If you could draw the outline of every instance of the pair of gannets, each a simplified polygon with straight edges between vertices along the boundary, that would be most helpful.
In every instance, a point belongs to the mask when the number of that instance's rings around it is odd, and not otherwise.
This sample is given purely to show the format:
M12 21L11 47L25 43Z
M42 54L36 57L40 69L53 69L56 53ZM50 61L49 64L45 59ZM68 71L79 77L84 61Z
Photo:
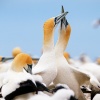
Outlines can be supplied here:
M27 100L41 100L39 99L48 100L78 100L74 97L74 93L67 85L63 84L57 84L53 90L52 88L53 95L51 96L48 95L43 93L44 92L38 92L40 93L33 96L29 99Z
M83 71L77 69L68 64L68 63L65 58L63 54L64 51L66 47L67 46L71 31L71 28L69 24L66 19L67 18L63 18L61 22L61 27L58 41L57 42L54 49L55 49L56 60L57 66L57 75L53 82L54 82L54 84L62 83L63 84L67 84L75 93L76 98L79 100L85 100L85 99L84 95L80 89L80 86L86 81L91 81L89 82L98 88L100 87L100 84L96 78L90 74ZM63 11L64 13L64 8Z
M85 100L84 96L81 90L80 89L80 85L82 85L85 81L89 81L89 79L91 79L90 73L89 75L84 72L78 71L80 70L75 69L69 65L63 55L63 53L65 49L68 42L68 41L70 34L70 30L71 30L69 25L64 18L64 20L62 20L61 26L62 30L61 28L61 33L63 33L64 34L60 34L60 37L55 47L55 50L54 47L53 37L54 25L54 19L50 19L46 21L44 25L44 43L43 54L40 59L36 66L33 68L32 73L34 74L38 74L42 76L44 81L47 85L48 86L54 79L54 83L56 84L59 83L63 83L68 84L69 87L74 90L76 97L80 100ZM100 86L99 82L91 81L90 82L97 87ZM57 63L55 65L55 58ZM95 80L93 77L92 80ZM55 56L56 53L56 58ZM57 66L57 71L56 69ZM56 75L57 73L57 77ZM65 78L66 76L66 80ZM84 77L84 81L83 79ZM94 84L95 83L97 84Z
M66 11L65 13L63 13L60 15L59 16L48 19L44 24L44 34L43 49L43 53L35 67L32 69L32 73L35 75L41 75L45 84L48 86L55 78L57 74L57 70L56 63L55 59L56 59L55 55L54 46L54 30L55 28L61 20L67 13Z
M15 97L19 95L31 92L38 92L38 90L43 90L43 89L47 91L50 91L41 83L42 79L41 77L37 76L34 75L34 76L30 74L31 72L32 74L32 59L29 55L24 53L21 53L17 55L14 59L12 63L11 67L7 72L6 74L5 72L5 77L3 77L3 83L2 81L3 85L2 83L1 93L4 99L5 97L5 100L11 100ZM24 70L22 69L25 69L26 73L22 71ZM27 73L28 71L29 73Z

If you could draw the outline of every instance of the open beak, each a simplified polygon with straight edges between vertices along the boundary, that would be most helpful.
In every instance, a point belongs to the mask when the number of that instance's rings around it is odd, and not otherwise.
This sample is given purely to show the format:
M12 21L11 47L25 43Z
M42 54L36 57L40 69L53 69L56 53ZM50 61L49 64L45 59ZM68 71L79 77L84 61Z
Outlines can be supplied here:
M66 15L68 12L65 12L59 15L60 16L55 17L55 25L59 23Z

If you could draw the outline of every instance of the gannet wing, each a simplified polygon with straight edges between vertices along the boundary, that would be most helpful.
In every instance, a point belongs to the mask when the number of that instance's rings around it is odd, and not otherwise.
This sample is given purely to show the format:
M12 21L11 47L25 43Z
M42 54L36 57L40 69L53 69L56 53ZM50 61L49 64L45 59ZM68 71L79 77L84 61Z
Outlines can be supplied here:
M86 82L90 80L90 78L89 74L88 74L84 71L78 69L71 66L72 67L70 67L75 77L79 84L80 85L82 85Z

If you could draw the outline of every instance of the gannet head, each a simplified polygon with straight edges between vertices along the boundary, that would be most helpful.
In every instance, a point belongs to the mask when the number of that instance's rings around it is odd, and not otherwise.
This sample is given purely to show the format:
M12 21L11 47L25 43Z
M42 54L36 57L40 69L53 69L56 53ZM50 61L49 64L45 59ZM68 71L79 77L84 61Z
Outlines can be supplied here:
M58 24L61 20L63 18L66 16L67 12L60 14L59 16L48 19L44 24L44 33L48 33L48 31L50 31L49 34L52 30L53 31L54 28L57 24L58 26Z
M12 70L13 70L17 72L19 72L23 71L23 67L27 72L32 73L32 62L33 64L32 59L28 54L22 53L21 53L17 55L14 59L12 63L12 68L11 66Z
M12 52L12 56L15 57L17 57L15 56L23 51L18 47L17 47L13 49Z

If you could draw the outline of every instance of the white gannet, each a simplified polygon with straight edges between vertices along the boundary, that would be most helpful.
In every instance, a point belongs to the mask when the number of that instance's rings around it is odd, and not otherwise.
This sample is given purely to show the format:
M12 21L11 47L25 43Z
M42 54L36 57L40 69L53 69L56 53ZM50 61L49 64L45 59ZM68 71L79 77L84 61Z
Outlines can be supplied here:
M41 75L45 84L48 86L55 78L57 74L57 70L55 61L56 57L55 59L54 44L54 31L55 27L67 13L67 12L64 13L56 17L51 18L47 20L44 24L44 34L43 49L43 53L35 67L32 69L32 73L36 75Z
M7 92L3 92L3 89L4 85L9 84L10 81L13 81L13 79L16 80L20 79L18 80L22 81L25 81L25 78L27 80L26 74L27 75L28 75L29 79L33 77L31 75L27 73L28 74L25 73L23 73L23 67L27 72L32 73L31 70L32 72L32 61L31 57L27 54L23 53L21 53L17 55L14 59L10 68L5 74L4 76L5 76L3 80L2 78L2 84L3 82L1 91L2 93L6 93ZM19 75L21 77L16 77ZM16 79L17 78L19 79Z
M21 53L17 55L14 59L12 63L12 64L11 68L7 71L6 76L5 78L4 76L2 88L1 91L1 93L4 99L5 97L5 100L11 100L15 97L19 95L26 94L26 93L35 92L37 93L39 91L48 91L49 93L49 89L45 87L43 83L40 82L42 82L42 78L41 77L37 75L36 76L34 75L30 75L32 74L31 70L32 72L32 59L29 55L24 53ZM23 72L23 68L24 68L26 72L30 72L28 73Z
M57 65L57 75L54 81L54 84L63 83L61 84L66 84L74 91L75 95L75 97L79 100L85 100L84 94L82 92L80 88L80 87L85 81L89 81L94 85L99 88L100 84L97 80L89 74L88 74L83 71L81 71L75 68L70 65L69 65L64 56L63 53L68 43L69 38L70 36L71 28L69 24L66 19L67 18L63 18L61 21L61 27L60 31L59 38L55 46L56 61ZM92 79L90 78L92 77ZM91 79L91 82L90 80ZM94 81L95 80L97 81Z

